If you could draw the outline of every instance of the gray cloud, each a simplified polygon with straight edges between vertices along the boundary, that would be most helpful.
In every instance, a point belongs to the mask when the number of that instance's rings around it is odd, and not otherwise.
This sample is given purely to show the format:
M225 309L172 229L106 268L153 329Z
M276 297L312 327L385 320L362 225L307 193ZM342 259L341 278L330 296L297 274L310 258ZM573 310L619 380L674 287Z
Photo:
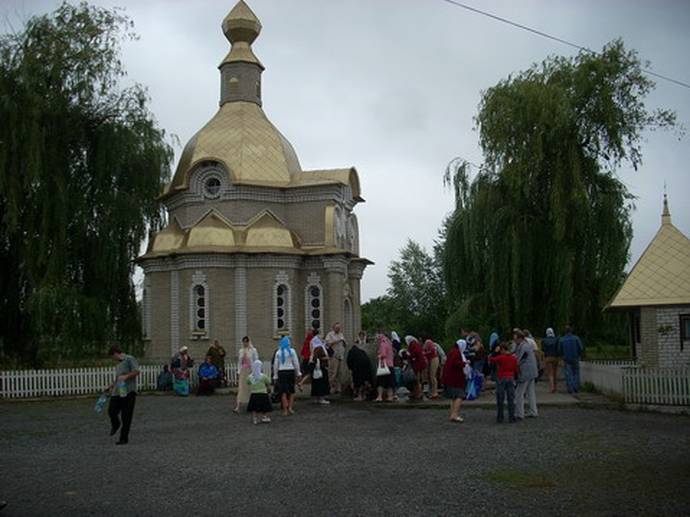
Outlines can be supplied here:
M435 0L354 0L334 2L319 0L248 0L265 28L254 46L265 67L263 96L266 113L293 144L305 169L355 165L360 173L365 203L357 208L361 229L361 250L377 264L364 274L363 300L382 294L387 286L386 269L408 236L430 249L442 219L453 207L452 195L443 188L441 179L446 164L457 155L478 162L482 161L472 120L483 89L551 54L573 55L572 49ZM130 79L148 86L152 97L152 108L161 125L185 143L217 110L219 79L217 66L230 48L219 27L234 1L98 0L100 6L124 5L142 39L125 46L125 62ZM662 73L690 82L690 7L686 2L570 1L521 1L495 0L475 5L596 50L618 35ZM631 260L635 261L659 227L663 182L668 182L674 224L690 235L690 205L686 200L690 187L687 171L690 155L687 137L680 142L671 132L645 134L643 167L637 172L623 168L619 174L637 197ZM690 127L690 90L659 81L648 105L674 108L685 125ZM0 5L0 15L13 21L56 8L59 0L11 0Z

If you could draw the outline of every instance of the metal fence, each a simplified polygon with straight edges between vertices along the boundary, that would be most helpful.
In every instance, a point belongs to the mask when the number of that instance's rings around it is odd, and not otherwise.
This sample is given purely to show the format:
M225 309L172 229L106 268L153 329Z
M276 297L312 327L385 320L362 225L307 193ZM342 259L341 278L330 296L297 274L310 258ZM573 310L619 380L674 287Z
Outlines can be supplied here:
M14 370L0 371L0 398L31 398L94 394L103 391L114 379L114 367L94 367L88 368L25 370ZM162 365L140 365L140 374L137 378L138 391L156 390L157 378L163 369ZM226 377L229 385L236 386L238 382L237 365L229 362L225 367ZM198 380L197 368L191 370L190 384L196 387ZM271 372L265 368L270 367L270 363L264 363L265 372Z

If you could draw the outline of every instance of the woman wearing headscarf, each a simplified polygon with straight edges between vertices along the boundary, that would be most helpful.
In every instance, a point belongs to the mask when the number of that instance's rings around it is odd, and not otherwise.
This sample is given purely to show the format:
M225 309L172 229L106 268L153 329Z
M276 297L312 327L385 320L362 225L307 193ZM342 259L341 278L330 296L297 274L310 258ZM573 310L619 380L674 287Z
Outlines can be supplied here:
M311 386L311 396L316 397L319 404L327 405L331 403L325 398L330 392L330 387L328 373L328 355L325 344L319 336L314 336L311 342L312 351L310 361L310 371L312 379Z
M366 392L371 385L372 369L371 361L365 350L361 347L366 344L366 336L364 332L359 332L359 339L355 341L346 356L346 362L347 366L351 372L353 392L355 397L354 400L359 401L365 400Z
M378 366L384 366L388 368L390 374L384 375L377 375L377 389L378 395L375 402L384 401L383 395L386 390L386 399L390 401L393 400L394 376L394 357L393 344L384 333L377 336L378 345L377 356L378 362Z
M405 341L408 347L408 353L410 362L415 375L415 380L413 392L411 398L414 399L423 399L421 381L423 372L427 369L428 364L421 345L415 337L409 335L405 337Z
M253 361L251 374L247 378L245 382L249 387L251 393L247 407L247 411L252 413L252 420L254 424L260 423L256 414L261 416L261 423L269 423L270 419L268 415L272 410L272 406L268 394L270 386L270 379L263 372L263 363L259 360Z
M559 348L559 340L552 328L548 328L546 331L546 336L542 341L542 351L544 355L549 381L550 389L551 393L555 393L557 388L557 373L561 354Z
M238 355L237 370L239 378L238 385L238 390L234 412L239 414L240 404L244 404L248 403L250 396L249 386L246 381L252 370L252 366L259 358L257 350L253 345L249 337L245 335L242 340Z
M391 341L394 350L396 354L400 352L402 346L400 337L399 336L396 331L391 331L390 341Z
M450 407L450 421L460 423L464 421L460 414L461 405L465 397L465 390L467 378L467 372L469 364L464 355L467 344L465 340L459 339L453 347L448 352L443 372L443 381L445 388L445 394L451 400Z
M299 361L296 351L291 346L291 340L289 336L283 336L279 343L279 348L274 356L273 367L273 375L277 391L281 396L281 404L283 411L283 415L286 416L294 414L294 405L295 383L297 379L301 376Z

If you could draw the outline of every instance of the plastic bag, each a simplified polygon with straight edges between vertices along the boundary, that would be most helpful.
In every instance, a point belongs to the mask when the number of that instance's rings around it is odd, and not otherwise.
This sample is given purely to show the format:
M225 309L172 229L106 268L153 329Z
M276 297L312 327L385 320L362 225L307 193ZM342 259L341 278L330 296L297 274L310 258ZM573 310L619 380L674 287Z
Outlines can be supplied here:
M96 403L94 409L97 413L101 413L103 410L108 400L109 396L107 393L102 393L104 394L101 394Z
M484 376L480 373L475 371L472 375L472 377L468 380L466 390L466 400L474 400L478 398L482 388L483 384Z

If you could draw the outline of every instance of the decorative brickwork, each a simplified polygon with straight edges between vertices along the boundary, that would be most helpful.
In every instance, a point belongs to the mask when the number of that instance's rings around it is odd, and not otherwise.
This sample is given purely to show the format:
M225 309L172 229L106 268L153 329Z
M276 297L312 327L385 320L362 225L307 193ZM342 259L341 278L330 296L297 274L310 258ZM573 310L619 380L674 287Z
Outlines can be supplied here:
M179 317L179 272L173 269L170 273L170 340L171 352L171 357L177 352L180 346Z

